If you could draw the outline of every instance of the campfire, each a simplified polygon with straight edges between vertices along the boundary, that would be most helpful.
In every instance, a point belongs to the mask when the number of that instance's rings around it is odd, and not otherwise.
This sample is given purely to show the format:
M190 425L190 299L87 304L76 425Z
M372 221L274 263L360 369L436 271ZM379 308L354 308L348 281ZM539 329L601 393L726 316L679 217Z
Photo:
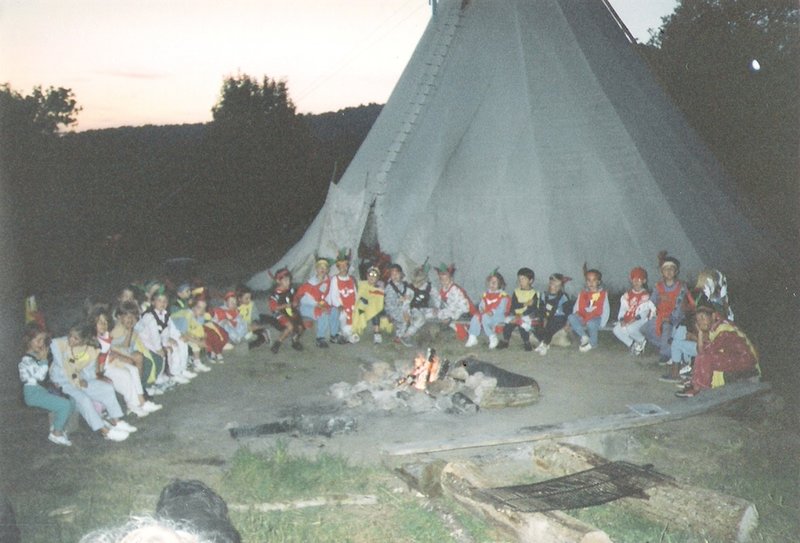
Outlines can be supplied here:
M421 391L427 390L429 383L437 381L441 375L446 375L449 367L449 360L442 362L440 358L436 353L435 349L429 348L426 354L419 353L414 360L414 365L412 371L398 381L398 387L409 386Z
M425 353L419 353L411 362L407 359L397 360L393 364L383 361L372 361L361 365L360 380L354 384L342 382L330 386L330 394L348 409L416 412L439 411L454 414L476 413L479 408L492 408L530 405L539 400L539 387L534 379L504 370L488 362L467 358L452 362L441 356L432 348Z

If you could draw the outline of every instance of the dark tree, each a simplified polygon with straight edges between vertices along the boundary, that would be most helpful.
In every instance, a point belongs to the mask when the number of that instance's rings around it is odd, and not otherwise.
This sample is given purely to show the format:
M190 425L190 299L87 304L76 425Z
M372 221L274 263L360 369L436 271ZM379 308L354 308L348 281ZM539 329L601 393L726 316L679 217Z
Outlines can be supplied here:
M316 172L315 147L309 127L303 118L297 115L285 82L264 77L261 81L246 75L225 78L218 103L212 108L213 116L207 142L210 164L206 173L205 192L200 197L208 208L217 212L209 214L213 229L228 231L238 240L251 244L265 244L283 235L285 229L297 222L296 217L307 209L316 210L324 198L324 181L321 190Z
M800 8L795 0L682 0L673 14L664 18L662 28L642 50L663 86L735 180L748 205L761 204L773 226L783 231L782 235L793 237L797 235L798 169L798 150L800 146L800 76Z

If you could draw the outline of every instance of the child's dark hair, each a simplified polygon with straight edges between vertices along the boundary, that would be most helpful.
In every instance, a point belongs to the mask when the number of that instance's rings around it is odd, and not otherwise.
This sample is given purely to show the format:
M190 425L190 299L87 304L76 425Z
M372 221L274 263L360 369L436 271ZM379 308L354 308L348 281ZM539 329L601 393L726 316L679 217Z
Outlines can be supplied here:
M527 267L523 267L518 270L517 275L518 276L523 276L527 278L532 282L533 282L535 278L535 274L533 270Z
M118 318L128 315L134 315L139 317L139 307L136 302L130 301L125 301L120 304L117 312Z
M244 295L245 294L251 294L252 296L252 290L251 288L244 284L238 284L235 289L237 299Z
M25 325L22 338L23 352L28 350L33 339L41 333L47 333L47 331L43 329L35 322L30 322Z
M107 306L101 304L94 307L88 316L86 330L88 337L96 338L96 325L101 316L105 317L108 325L109 331L113 325L113 321Z
M588 274L593 274L597 276L598 280L598 281L602 281L602 273L598 270L594 268L589 269L586 262L584 262L583 267L583 271L584 279Z

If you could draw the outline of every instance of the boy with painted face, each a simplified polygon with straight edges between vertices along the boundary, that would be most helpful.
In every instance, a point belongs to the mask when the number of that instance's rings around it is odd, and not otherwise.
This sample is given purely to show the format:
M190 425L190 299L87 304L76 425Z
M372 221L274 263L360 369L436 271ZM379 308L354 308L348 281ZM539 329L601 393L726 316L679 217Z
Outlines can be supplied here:
M381 320L386 318L384 307L385 290L379 280L381 274L379 268L372 266L367 269L366 279L358 282L356 305L354 312L353 331L360 336L370 325L373 333L373 340L376 345L382 343L381 326Z
M584 353L598 346L598 331L607 323L610 313L610 307L606 289L601 287L602 276L601 272L595 269L587 269L584 264L585 288L581 291L575 303L573 312L567 319L572 329L580 339L579 351Z

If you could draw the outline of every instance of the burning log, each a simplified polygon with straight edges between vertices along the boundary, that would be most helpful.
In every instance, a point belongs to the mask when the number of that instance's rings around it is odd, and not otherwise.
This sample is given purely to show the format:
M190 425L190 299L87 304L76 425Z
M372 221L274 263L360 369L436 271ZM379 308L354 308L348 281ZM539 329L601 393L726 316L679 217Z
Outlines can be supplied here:
M423 391L427 390L429 384L438 380L447 374L447 370L450 362L446 360L442 361L433 348L429 348L426 355L418 354L414 361L414 367L408 375L399 380L397 386L409 385L418 390Z

